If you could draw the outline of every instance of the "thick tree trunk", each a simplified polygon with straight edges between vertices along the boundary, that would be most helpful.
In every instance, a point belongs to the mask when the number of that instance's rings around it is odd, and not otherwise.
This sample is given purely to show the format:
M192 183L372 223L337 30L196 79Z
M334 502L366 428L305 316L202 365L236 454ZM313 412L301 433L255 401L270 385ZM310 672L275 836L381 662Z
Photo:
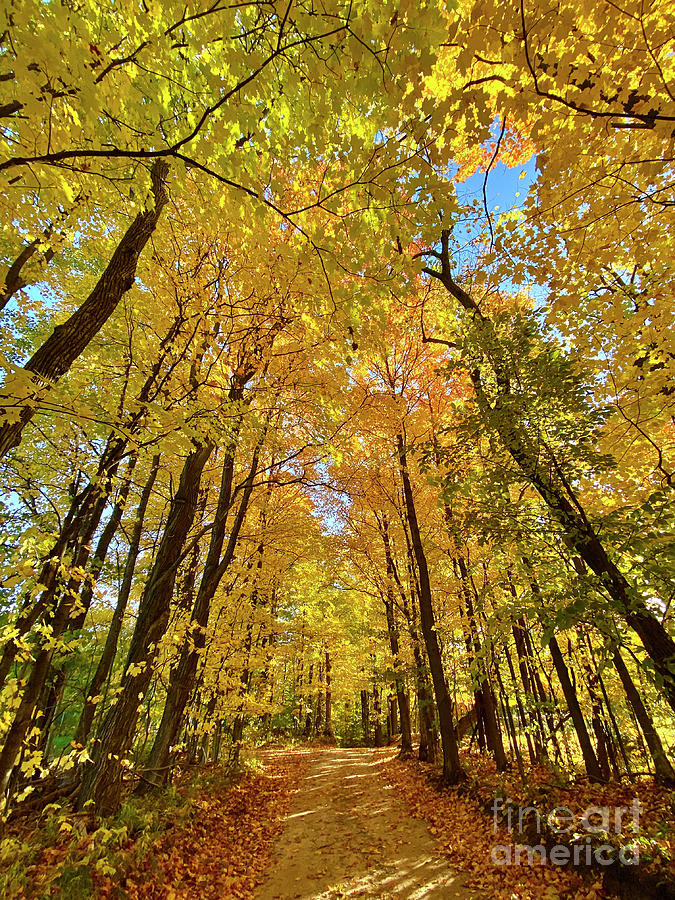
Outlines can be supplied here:
M452 708L444 673L439 642L436 631L428 567L419 529L414 500L407 464L406 452L403 437L400 433L397 437L397 445L406 509L412 544L418 571L420 592L420 617L430 668L439 717L443 755L443 777L449 784L456 784L465 777L461 767L452 718Z
M258 468L260 444L255 449L242 496L230 533L224 555L221 557L225 534L227 516L231 503L235 448L240 423L239 419L234 439L224 456L220 490L215 521L204 570L192 613L190 627L182 646L178 664L171 670L170 681L161 721L148 760L148 781L159 783L166 779L170 748L175 742L181 726L186 705L194 689L198 664L206 642L206 633L212 601L219 584L232 561L253 490L253 480Z
M66 322L56 326L52 334L33 355L23 368L34 378L35 392L30 402L11 398L6 394L0 400L0 404L9 409L18 407L18 414L0 426L0 458L20 443L23 430L35 413L41 396L66 373L113 313L122 297L133 286L139 257L155 229L168 198L166 183L169 167L166 161L159 159L153 164L151 172L153 205L138 214L121 239L110 261L90 295Z
M92 760L85 769L77 801L78 810L92 798L102 814L114 811L119 803L123 770L122 759L131 746L140 707L148 691L160 642L168 624L178 562L195 515L203 469L213 450L213 444L205 444L192 452L185 461L178 489L171 503L167 521L154 562L145 587L117 699L106 716L92 750Z

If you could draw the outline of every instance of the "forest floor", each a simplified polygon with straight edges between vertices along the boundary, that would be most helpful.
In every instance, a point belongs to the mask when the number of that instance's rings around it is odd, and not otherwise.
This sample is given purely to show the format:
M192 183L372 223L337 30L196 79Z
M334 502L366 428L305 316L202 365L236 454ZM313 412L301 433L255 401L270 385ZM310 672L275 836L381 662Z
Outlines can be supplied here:
M300 780L265 877L254 896L256 900L336 900L356 897L461 900L486 896L495 900L596 900L619 897L641 900L655 896L674 898L675 873L672 862L675 848L672 826L675 794L645 778L635 783L591 785L584 779L575 780L544 765L532 768L524 785L515 772L498 773L492 761L476 754L463 758L468 780L458 788L442 787L437 768L414 760L398 760L395 746L381 749L317 749L305 774ZM522 831L509 825L502 814L495 822L492 805L495 797L511 803L515 821L517 810L536 807L543 817L540 826L532 815ZM604 865L585 853L603 846L617 851L624 845L638 851L638 866ZM545 819L549 811L565 807L577 821L565 834L547 832ZM559 865L545 855L555 845L581 848L579 865ZM606 810L611 820L607 831L584 825L584 813L591 809ZM494 848L512 849L514 858L507 865L495 863ZM631 803L640 803L639 833L633 833ZM622 830L614 828L614 813L623 807ZM545 850L528 859L527 848L539 845ZM519 859L516 852L522 845L526 851Z
M158 795L135 796L130 782L119 813L109 819L74 811L66 804L34 805L31 813L10 819L0 837L0 896L4 898L57 898L65 900L330 900L371 897L383 900L466 900L483 897L493 900L595 900L619 896L636 900L675 897L674 794L649 780L594 786L544 766L531 769L524 785L515 772L497 773L493 762L472 753L462 757L467 779L459 789L441 786L434 766L396 758L397 747L349 749L311 745L302 747L281 746L248 752L244 770L236 775L219 766L189 767L179 772L175 785ZM578 824L586 807L627 808L635 799L640 801L639 867L553 865L550 860L498 865L492 857L495 846L540 844L540 834L524 835L493 821L491 808L496 795L518 808L533 805L544 813L562 804L574 811ZM593 847L609 841L618 846L637 841L628 823L621 833L592 835ZM569 843L590 843L592 837L577 824Z
M474 895L465 888L425 825L419 820L411 818L408 810L384 775L384 768L392 752L364 749L330 748L318 751L298 788L286 819L286 825L274 851L268 875L255 895L256 900L337 900L341 898L386 898L468 900Z

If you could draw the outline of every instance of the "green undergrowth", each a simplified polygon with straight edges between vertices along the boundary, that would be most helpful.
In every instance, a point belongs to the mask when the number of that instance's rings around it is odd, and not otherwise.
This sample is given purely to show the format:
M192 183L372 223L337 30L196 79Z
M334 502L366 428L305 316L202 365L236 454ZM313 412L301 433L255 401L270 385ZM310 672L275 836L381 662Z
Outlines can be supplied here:
M117 813L107 818L99 817L93 810L76 814L68 804L51 803L35 814L6 823L0 842L0 897L10 900L14 898L59 898L63 900L78 900L95 896L97 879L108 878L119 881L129 869L142 861L151 846L168 830L188 825L198 813L197 799L223 789L239 776L220 767L209 766L182 772L174 785L140 796L130 793L125 797Z

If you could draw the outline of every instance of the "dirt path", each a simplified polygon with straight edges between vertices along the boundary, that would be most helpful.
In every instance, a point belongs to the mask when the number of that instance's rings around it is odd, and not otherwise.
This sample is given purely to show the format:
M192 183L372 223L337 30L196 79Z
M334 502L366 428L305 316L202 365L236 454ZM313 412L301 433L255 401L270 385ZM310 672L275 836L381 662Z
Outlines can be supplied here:
M340 898L372 898L468 900L473 896L462 884L461 876L454 876L447 860L436 851L433 839L424 824L410 817L380 773L385 758L382 751L363 749L328 749L319 751L298 789L273 855L268 874L255 895L256 900L336 900Z

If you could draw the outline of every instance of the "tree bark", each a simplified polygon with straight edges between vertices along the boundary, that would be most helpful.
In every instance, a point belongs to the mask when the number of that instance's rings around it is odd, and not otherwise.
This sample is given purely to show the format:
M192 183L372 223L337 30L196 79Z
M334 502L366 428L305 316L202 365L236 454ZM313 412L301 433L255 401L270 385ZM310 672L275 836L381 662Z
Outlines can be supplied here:
M168 624L177 567L184 544L195 515L203 469L213 450L213 444L207 443L195 449L186 459L177 491L171 503L167 521L143 595L117 699L107 714L93 748L91 762L86 766L77 800L77 808L81 810L91 798L102 814L113 812L119 804L123 771L122 758L130 749L140 707L148 691L159 646Z
M219 584L233 559L252 493L254 478L257 472L263 436L255 449L239 506L230 533L225 551L221 558L226 528L227 514L231 506L235 451L241 420L241 414L237 421L234 436L224 455L218 504L204 571L191 616L190 627L183 643L178 664L171 670L170 681L161 721L148 760L148 781L159 784L166 779L170 748L175 741L180 729L186 705L194 689L198 664L206 642L206 634L212 601ZM236 399L241 400L241 392Z
M580 745L585 766L588 777L593 781L602 782L603 778L600 766L591 742L583 715L577 697L576 691L570 678L568 669L556 638L552 636L549 641L549 650L555 667Z
M380 747L384 745L382 727L380 693L378 686L374 684L373 689L373 726L374 744L376 747Z
M112 668L125 613L132 587L135 568L140 550L140 543L148 504L159 469L160 455L156 454L153 458L148 476L140 497L117 602L109 627L103 651L96 670L89 685L85 701L75 734L75 742L83 746L87 742L100 696L100 692Z
M369 700L369 695L367 690L363 689L360 692L361 724L363 741L366 746L370 743L370 723Z
M323 733L324 737L332 740L334 736L332 721L332 688L331 684L332 670L332 662L328 649L325 652L325 717Z
M402 434L398 434L396 439L408 521L413 548L419 576L420 596L420 614L422 629L428 656L437 708L439 716L443 757L443 777L450 784L458 783L465 777L461 767L452 718L452 708L444 673L439 642L436 631L427 561L421 539L407 463L406 450Z
M393 592L394 568L389 536L388 519L384 514L379 523L380 530L385 551L387 574L387 586L384 601L389 640L394 667L394 679L396 695L398 703L401 731L401 745L400 756L404 758L412 756L412 736L410 714L410 704L400 657L399 634L394 613L394 596Z
M412 646L415 665L415 677L418 717L420 737L418 751L418 760L434 763L437 755L437 735L435 724L434 707L430 681L422 650L417 621L414 579L411 574L409 587L411 595L409 603L407 594L400 579L395 561L392 554L392 563L394 580L398 588ZM405 519L403 521L408 555L412 557L412 548L408 543L408 536ZM412 568L412 559L409 559L410 568Z
M655 726L649 713L622 657L618 648L613 651L613 662L640 727L642 731L655 767L656 779L669 786L675 785L675 772L669 760Z
M42 395L66 373L113 313L122 297L133 286L139 257L155 229L168 198L166 183L169 167L165 160L157 159L151 168L153 205L138 214L121 239L110 261L88 298L65 322L55 327L53 332L26 363L23 369L32 376L35 389L30 401L14 400L5 394L0 400L6 411L11 408L14 412L0 427L0 459L20 443L23 430L34 415Z

